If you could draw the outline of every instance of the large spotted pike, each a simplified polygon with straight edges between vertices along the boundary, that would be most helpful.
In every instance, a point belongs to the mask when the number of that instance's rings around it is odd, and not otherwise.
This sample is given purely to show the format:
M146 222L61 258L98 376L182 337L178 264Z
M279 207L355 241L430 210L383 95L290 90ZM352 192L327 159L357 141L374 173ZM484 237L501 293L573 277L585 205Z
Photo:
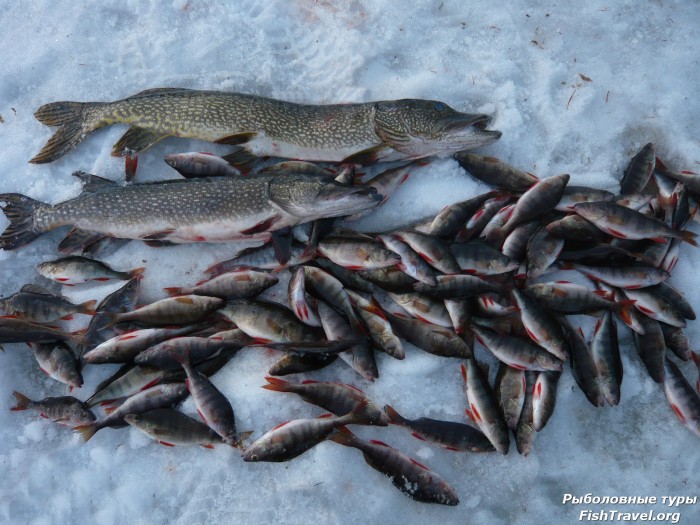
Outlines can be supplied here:
M34 115L43 124L60 127L40 152L30 162L45 163L54 161L73 149L92 131L114 124L127 124L131 127L114 146L112 156L121 156L140 151L169 136L192 138L240 146L256 156L269 156L321 161L339 161L348 160L359 163L420 158L433 155L445 156L491 143L499 139L502 133L485 129L491 119L488 115L460 113L439 101L410 99L349 104L313 105L299 104L244 94L176 88L154 88L114 102L57 102L44 105Z
M250 177L220 177L162 181L142 184L120 185L93 175L79 174L85 189L78 197L53 205L43 203L20 194L0 194L0 205L11 223L0 236L0 248L10 250L23 246L42 234L64 225L106 236L160 243L224 242L236 239L267 238L273 232L318 219L348 215L374 208L383 199L374 189L362 186L344 187L330 178L322 178L315 175L261 175Z

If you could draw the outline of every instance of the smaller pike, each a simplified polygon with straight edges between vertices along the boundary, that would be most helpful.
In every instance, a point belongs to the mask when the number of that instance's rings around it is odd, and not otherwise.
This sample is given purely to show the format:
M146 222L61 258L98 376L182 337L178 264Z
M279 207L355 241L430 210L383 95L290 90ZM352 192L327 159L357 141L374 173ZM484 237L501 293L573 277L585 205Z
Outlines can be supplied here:
M424 417L413 420L406 419L390 406L386 405L384 409L391 423L405 428L411 431L411 435L419 440L433 442L448 450L474 452L490 452L495 450L484 434L476 428L462 423L438 420Z
M342 428L330 435L330 439L344 446L356 448L361 451L367 464L376 470L389 477L395 487L408 496L417 501L453 506L458 505L459 500L453 488L435 473L423 465L384 443L376 440L364 441L358 438L346 429Z
M187 445L199 445L205 448L214 448L215 444L223 443L222 438L207 426L174 409L162 408L139 414L129 414L123 417L126 423L142 432L155 441L166 446Z
M328 438L334 430L348 424L371 424L371 420L363 401L347 414L339 417L334 417L329 414L313 419L299 419L285 422L273 428L245 449L242 459L247 462L269 461L274 462L284 462L295 458Z
M253 298L277 283L279 279L270 273L251 270L242 270L222 274L214 278L196 283L193 287L176 287L164 288L169 296L187 295L199 295L217 297L222 299Z
M116 271L106 264L96 260L80 256L70 256L58 259L41 263L37 267L37 272L42 276L64 285L71 286L91 281L97 281L101 282L113 280L128 280L134 278L140 278L145 270L143 267L127 271Z
M26 396L14 390L13 395L16 400L17 404L9 409L12 411L35 410L39 411L40 416L63 425L74 427L93 423L96 419L94 415L87 404L71 396L53 397L46 398L39 401L33 401Z
M271 377L266 377L268 384L261 386L265 389L278 392L289 392L297 394L305 401L320 407L338 416L343 416L350 413L359 405L363 405L368 424L386 426L390 423L386 414L378 407L360 390L354 386L341 383L321 382L310 380L305 380L300 383L294 383Z
M464 153L462 152L454 155L454 157L464 169L468 171L474 177L488 184L519 193L526 191L540 180L534 175L527 173L508 165L495 157L484 156L470 153Z

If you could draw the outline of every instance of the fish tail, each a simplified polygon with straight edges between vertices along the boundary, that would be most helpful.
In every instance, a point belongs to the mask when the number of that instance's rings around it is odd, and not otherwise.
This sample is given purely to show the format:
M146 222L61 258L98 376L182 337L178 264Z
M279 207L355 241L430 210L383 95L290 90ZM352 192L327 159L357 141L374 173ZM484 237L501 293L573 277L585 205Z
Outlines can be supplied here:
M389 419L390 423L396 424L406 421L394 408L389 405L384 405L384 411Z
M354 434L344 426L340 426L335 429L328 437L327 439L335 442L342 445L353 447L356 439Z
M374 420L370 411L368 411L368 400L363 400L350 412L342 418L346 418L345 424L371 425Z
M182 294L182 288L180 287L167 287L163 289L168 295L170 297L174 297Z
M83 425L75 427L74 430L79 433L85 442L89 441L95 434L98 430L97 426L93 423L88 425Z
M695 239L697 235L696 233L689 231L686 230L681 232L680 231L682 240L692 245L693 246L698 247L698 243Z
M95 300L91 300L84 302L79 305L79 312L84 314L91 315L95 315L95 308L97 301Z
M283 392L287 392L291 391L290 386L291 386L289 382L284 380L279 379L274 377L266 376L265 378L269 383L261 387L273 391Z
M133 280L134 279L140 279L142 278L146 268L144 267L140 267L135 269L134 269L127 272Z
M0 206L10 223L0 236L0 248L7 250L13 250L31 242L44 231L36 231L34 221L37 210L47 205L21 194L10 193L8 194L0 194Z
M56 102L44 105L36 111L35 116L41 123L52 126L60 126L39 153L28 162L36 164L52 162L76 147L88 134L102 125L88 124L86 118L90 109L103 104L97 103L68 102Z
M20 411L27 410L32 402L28 397L21 393L17 391L13 391L12 395L15 397L17 404L9 409L12 411Z

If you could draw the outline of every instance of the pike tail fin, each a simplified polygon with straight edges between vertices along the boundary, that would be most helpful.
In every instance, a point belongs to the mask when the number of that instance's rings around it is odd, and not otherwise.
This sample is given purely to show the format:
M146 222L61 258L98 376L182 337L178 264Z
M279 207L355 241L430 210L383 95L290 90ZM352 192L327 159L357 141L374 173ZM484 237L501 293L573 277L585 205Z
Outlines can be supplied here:
M34 221L34 217L38 208L46 205L22 194L11 193L9 194L0 194L0 206L10 223L0 236L0 248L7 250L13 250L29 243L39 236L44 231L35 231Z
M68 102L64 101L44 105L36 111L35 116L41 123L52 126L59 126L59 128L49 140L39 153L28 162L36 164L49 163L59 158L76 147L89 133L98 128L86 125L86 116L87 110L101 104L97 103Z

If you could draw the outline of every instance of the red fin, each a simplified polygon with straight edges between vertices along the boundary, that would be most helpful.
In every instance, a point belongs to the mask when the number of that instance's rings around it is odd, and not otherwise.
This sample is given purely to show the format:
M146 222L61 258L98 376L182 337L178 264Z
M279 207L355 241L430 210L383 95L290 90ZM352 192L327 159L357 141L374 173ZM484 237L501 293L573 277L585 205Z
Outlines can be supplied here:
M118 409L118 407L115 407L111 406L109 407L105 407L104 410L105 414L109 415Z
M537 382L534 389L533 394L534 397L536 398L540 398L542 394L542 382Z
M649 239L651 240L658 243L667 243L668 241L668 239L663 237L654 237Z
M277 217L274 216L258 223L251 227L240 232L241 234L248 235L259 233L267 232L272 225L277 221Z
M119 336L117 340L120 341L128 340L131 339L138 338L138 336L136 335L121 335L123 336Z
M274 391L284 392L288 391L289 382L284 380L269 376L265 377L269 384L263 385L262 388Z
M156 378L148 383L142 387L141 386L141 391L146 390L158 384L161 380L161 378Z
M685 417L681 411L675 404L671 403L671 407L673 411L677 416L681 422L681 423L685 425L686 421Z
M318 383L318 381L308 379L310 380L305 380L300 383L302 384L311 384Z
M427 467L423 465L417 461L411 458L409 458L411 462L412 463L417 466L427 471L429 471L428 467Z
M636 307L639 310L643 313L650 315L652 315L656 313L654 310L647 308L641 305L637 304Z
M92 279L96 281L103 282L109 281L112 279L108 277L97 277L99 278Z
M421 440L422 441L426 441L426 439L421 435L416 432L412 432L411 435L417 439Z
M138 155L133 155L127 154L125 157L125 180L128 182L134 179L137 171L138 165Z
M626 239L627 235L617 230L607 227L606 229L608 233L609 233L615 237Z
M471 404L471 407L472 413L475 417L476 418L476 422L478 422L482 421L482 418L474 404Z
M181 293L182 289L181 287L167 287L163 290L171 297L179 295Z
M467 382L467 369L465 365L463 363L461 366L461 372L465 385Z
M158 441L159 444L170 447L174 447L175 445L171 443L163 441Z
M325 413L327 414L324 414L317 416L317 419L325 419L329 418L334 417L334 415L330 413Z
M373 444L381 446L391 448L387 444L381 441L377 440L370 440L369 442Z
M444 449L447 450L458 452L461 452L461 450L457 448L448 446L443 446Z
M214 445L210 444L202 444L201 446L204 448L211 449L215 449Z
M69 314L60 318L62 320L73 320L74 318L75 317L71 314Z
M695 241L696 234L692 232L688 231L682 231L681 234L682 240L690 244L695 247L698 247L698 244L696 240Z
M475 423L476 423L475 417L474 416L470 409L466 408L465 411L466 415L470 418L469 419Z

